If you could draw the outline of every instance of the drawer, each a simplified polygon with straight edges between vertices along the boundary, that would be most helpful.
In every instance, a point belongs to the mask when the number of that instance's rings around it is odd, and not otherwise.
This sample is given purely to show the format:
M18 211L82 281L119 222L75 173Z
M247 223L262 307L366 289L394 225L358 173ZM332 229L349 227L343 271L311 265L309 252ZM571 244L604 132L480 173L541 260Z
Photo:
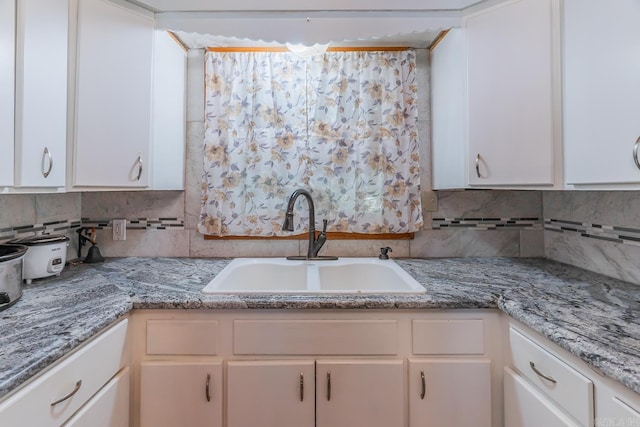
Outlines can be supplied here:
M127 427L129 424L129 386L130 382L129 373L129 368L125 368L117 375L104 387L63 426L66 427Z
M234 345L234 354L242 355L397 355L398 340L397 321L393 320L367 320L359 321L341 320L275 321L259 320L235 320L234 325L233 341Z
M466 319L464 320L414 320L412 323L412 350L414 354L425 355L460 355L464 354L473 355L477 355L484 354L485 349L484 344L484 321L480 319Z
M147 329L146 334L146 351L148 355L217 355L218 325L218 321L198 320L148 320L146 325Z
M34 426L43 427L60 426L99 390L122 368L128 364L128 358L126 342L128 320L124 319L73 353L57 365L47 370L32 382L10 397L0 405L0 419L3 427ZM53 406L52 403L68 395L67 399Z
M594 421L593 396L593 383L587 378L542 347L515 329L511 327L509 332L511 352L514 366L520 373L582 425L593 425Z

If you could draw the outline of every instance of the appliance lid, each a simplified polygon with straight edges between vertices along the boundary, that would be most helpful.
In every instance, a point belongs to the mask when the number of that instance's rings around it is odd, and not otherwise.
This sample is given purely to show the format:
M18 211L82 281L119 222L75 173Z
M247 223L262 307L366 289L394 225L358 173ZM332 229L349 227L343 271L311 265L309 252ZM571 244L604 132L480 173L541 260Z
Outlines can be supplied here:
M7 243L24 245L29 246L44 245L64 242L68 242L70 240L67 236L63 235L40 235L36 236L31 236L12 240Z
M28 249L28 247L24 245L16 244L0 244L0 262L8 261L14 259L18 258L24 255Z

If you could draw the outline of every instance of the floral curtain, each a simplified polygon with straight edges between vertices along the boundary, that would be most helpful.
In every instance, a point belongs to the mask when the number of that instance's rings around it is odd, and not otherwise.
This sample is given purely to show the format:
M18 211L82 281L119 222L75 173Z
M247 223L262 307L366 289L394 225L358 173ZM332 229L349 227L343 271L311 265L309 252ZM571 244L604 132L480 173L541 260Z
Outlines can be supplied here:
M328 219L330 231L365 233L401 233L418 231L423 225L420 201L415 54L411 51L357 51L353 52L329 52L309 57L300 57L291 52L208 52L206 58L206 97L202 207L198 229L202 234L216 235L271 236L284 234L281 229L289 195L297 188L306 188L314 197L317 221ZM295 220L295 232L304 232L308 223L308 210L304 198L299 198Z

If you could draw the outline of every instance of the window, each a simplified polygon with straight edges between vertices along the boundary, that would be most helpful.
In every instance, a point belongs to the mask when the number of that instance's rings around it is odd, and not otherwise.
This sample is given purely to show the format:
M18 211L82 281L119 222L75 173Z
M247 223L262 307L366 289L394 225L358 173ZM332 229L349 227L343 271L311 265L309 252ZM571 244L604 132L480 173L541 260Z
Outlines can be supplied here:
M283 234L281 228L289 195L297 188L306 188L314 197L317 220L328 219L330 231L358 233L407 233L419 230L422 225L420 195L417 120L417 90L415 74L415 56L412 50L396 51L336 51L302 58L291 52L208 52L206 58L206 105L202 209L198 229L203 234L222 236L277 236ZM303 231L308 221L306 208L300 202L295 227L296 231Z

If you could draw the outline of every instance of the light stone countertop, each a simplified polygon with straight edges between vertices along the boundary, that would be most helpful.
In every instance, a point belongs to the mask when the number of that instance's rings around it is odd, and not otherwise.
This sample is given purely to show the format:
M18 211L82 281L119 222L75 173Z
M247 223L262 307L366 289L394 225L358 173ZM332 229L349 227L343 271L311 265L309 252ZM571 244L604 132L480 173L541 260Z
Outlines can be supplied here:
M3 333L0 339L0 399L4 396L132 309L476 309L499 309L530 327L577 356L601 373L640 393L640 286L621 281L555 262L539 259L486 258L410 259L395 261L427 288L427 294L413 295L205 295L199 291L231 261L222 259L157 258L124 258L109 260L103 264L69 267L58 277L36 281L25 288L23 298L0 314L0 323Z

